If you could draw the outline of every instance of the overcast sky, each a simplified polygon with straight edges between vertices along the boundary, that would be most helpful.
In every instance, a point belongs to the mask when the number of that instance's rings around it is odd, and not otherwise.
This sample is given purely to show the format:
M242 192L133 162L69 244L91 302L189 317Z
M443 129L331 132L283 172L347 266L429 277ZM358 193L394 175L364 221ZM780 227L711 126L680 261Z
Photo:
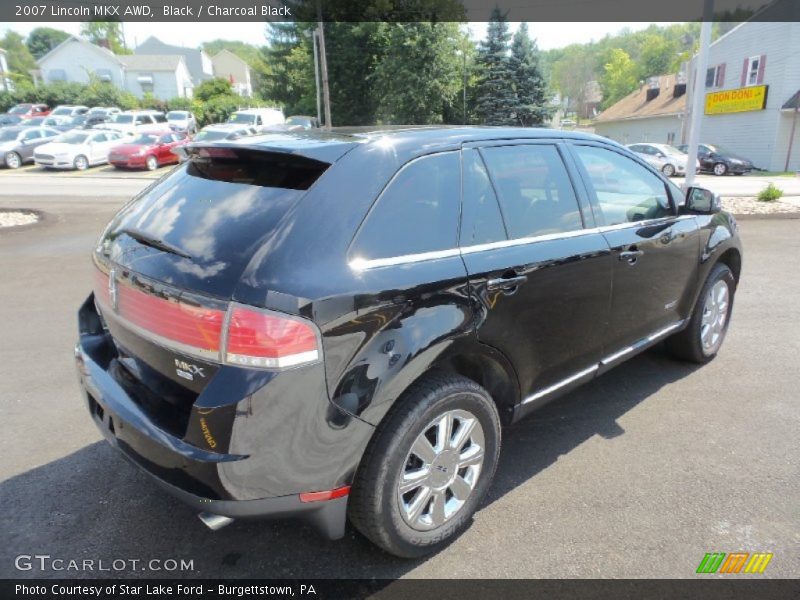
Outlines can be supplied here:
M130 48L144 41L150 34L167 43L196 47L205 42L220 38L232 40L238 40L257 45L263 45L265 41L265 24L256 22L218 23L204 22L170 23L135 22L124 24L126 40ZM540 49L546 50L599 39L608 34L616 33L627 27L633 30L646 28L650 23L614 23L530 23L529 28L532 37L536 38ZM12 29L25 36L36 26L54 27L77 35L81 23L73 22L44 23L0 23L0 35L4 35L6 30ZM469 27L473 38L480 39L485 36L487 23L471 23ZM511 23L513 31L517 24Z

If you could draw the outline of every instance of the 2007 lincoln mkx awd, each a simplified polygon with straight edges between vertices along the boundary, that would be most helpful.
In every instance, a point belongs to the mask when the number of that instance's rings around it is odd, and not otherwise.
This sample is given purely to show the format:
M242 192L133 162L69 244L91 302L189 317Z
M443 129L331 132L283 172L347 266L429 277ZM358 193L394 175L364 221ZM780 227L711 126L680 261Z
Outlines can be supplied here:
M186 147L188 161L126 205L109 224L94 250L95 290L80 309L76 362L89 410L107 439L166 489L203 513L200 517L214 529L238 517L306 517L331 538L342 537L347 517L365 536L390 553L411 558L438 549L467 527L492 481L501 445L501 428L663 339L679 358L702 363L715 357L725 336L740 271L741 249L736 224L707 189L691 188L685 193L625 148L599 137L544 130L489 128L424 128L393 131L277 134Z

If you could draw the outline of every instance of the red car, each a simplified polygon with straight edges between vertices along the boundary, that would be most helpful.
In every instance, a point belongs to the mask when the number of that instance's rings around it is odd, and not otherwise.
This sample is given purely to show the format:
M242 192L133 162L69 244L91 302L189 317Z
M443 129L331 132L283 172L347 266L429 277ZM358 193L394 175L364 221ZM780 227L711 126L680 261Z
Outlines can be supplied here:
M149 170L154 170L160 166L170 164L175 164L179 162L179 157L171 151L177 147L187 143L190 139L186 134L165 129L166 130L142 131L136 137L125 143L114 147L109 151L108 162L118 168L145 168Z
M50 115L50 109L47 105L43 104L22 103L16 105L9 110L8 114L17 116L23 119L27 119L35 117L42 117Z

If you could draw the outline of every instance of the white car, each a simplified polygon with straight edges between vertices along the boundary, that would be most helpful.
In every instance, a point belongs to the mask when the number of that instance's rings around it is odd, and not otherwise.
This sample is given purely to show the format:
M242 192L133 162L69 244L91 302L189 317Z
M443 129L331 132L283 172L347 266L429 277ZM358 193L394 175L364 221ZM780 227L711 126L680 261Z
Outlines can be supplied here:
M666 177L679 176L685 176L688 156L677 148L667 144L651 143L628 144L627 148L661 171ZM700 167L699 160L696 164L696 173Z
M228 119L228 124L234 124L254 127L259 131L265 131L276 125L283 125L286 119L282 110L277 108L255 108L235 111Z
M192 134L197 131L197 126L196 119L193 113L183 110L175 110L173 111L169 111L166 115L167 124L174 131Z
M68 118L85 114L89 111L88 107L80 105L59 105L51 111L49 116L52 117Z
M34 161L39 166L50 169L69 169L84 170L93 165L107 164L109 150L114 146L119 145L121 140L127 136L123 133L114 131L86 130L88 131L71 131L56 138L51 142L38 147L34 152Z
M163 112L146 110L144 111L126 111L115 114L109 121L97 127L99 128L128 133L135 133L142 129L151 129L159 125L166 124L166 118Z

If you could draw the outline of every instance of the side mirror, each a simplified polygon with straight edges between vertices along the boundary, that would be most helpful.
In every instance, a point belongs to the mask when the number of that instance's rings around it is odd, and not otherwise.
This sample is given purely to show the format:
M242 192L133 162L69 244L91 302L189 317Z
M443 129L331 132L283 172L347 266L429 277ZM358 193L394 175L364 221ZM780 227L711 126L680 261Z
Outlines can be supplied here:
M698 214L714 214L721 210L718 196L709 190L701 187L689 187L686 192L686 198L685 207L688 212Z
M662 158L662 159L666 157L666 155L660 152L657 155L658 158Z

